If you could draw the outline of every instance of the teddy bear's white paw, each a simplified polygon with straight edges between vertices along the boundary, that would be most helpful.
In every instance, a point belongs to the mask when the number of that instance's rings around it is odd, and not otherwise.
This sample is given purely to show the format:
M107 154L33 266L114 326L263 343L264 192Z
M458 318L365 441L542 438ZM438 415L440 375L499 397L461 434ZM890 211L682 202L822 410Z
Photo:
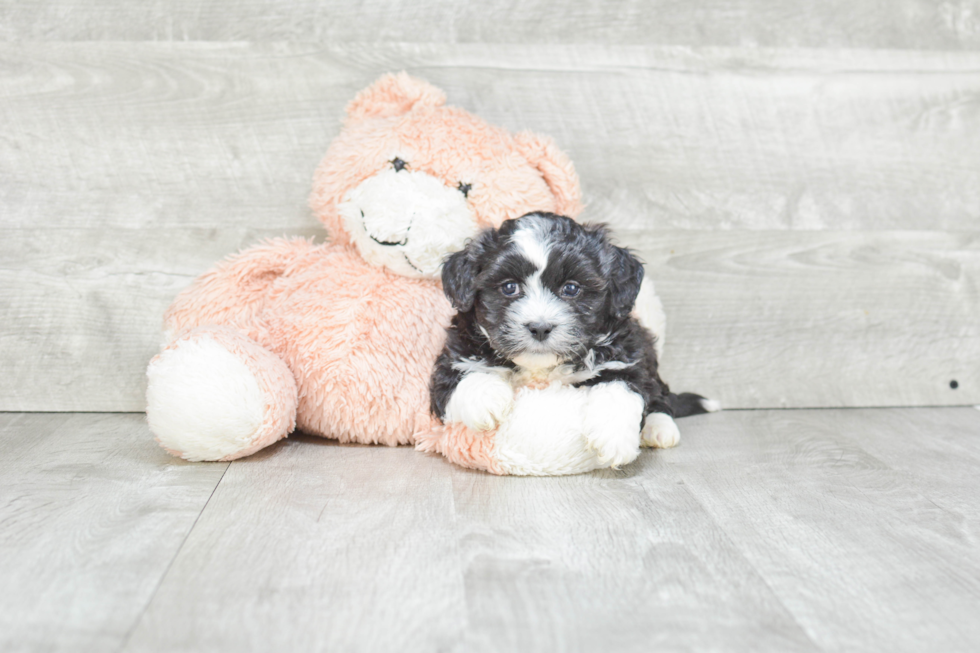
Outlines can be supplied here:
M283 437L294 428L297 401L295 381L283 361L244 336L226 327L201 328L170 345L151 361L148 368L147 419L151 430L161 445L173 454L190 461L231 460L251 453Z
M680 433L678 428L672 417L663 413L652 413L647 416L642 433L642 441L644 446L659 448L668 448L676 446L680 440Z
M643 409L643 400L639 395L632 391L621 381L595 385L590 391L585 419L586 435L589 446L595 450L600 463L616 468L633 461L639 454L640 446L640 425Z
M498 426L511 411L514 401L514 392L510 383L497 374L480 372L472 372L465 375L457 386L447 405L445 422L461 422L471 429L482 431L490 430Z

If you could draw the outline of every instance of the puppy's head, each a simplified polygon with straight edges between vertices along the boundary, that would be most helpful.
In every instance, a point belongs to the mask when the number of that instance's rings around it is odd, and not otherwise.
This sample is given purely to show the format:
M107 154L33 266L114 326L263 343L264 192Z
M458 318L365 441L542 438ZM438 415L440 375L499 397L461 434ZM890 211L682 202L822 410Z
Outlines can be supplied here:
M487 230L447 260L442 273L444 291L456 310L462 313L474 311L477 323L496 352L523 367L546 367L577 360L630 314L643 277L643 266L629 251L611 244L605 225L580 225L569 218L547 213L532 213L504 222L498 230Z

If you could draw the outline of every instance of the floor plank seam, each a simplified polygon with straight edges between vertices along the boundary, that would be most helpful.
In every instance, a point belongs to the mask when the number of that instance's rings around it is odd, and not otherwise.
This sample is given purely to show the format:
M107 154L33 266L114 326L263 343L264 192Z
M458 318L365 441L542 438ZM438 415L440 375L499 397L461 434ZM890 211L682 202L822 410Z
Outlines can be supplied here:
M980 404L966 403L960 404L929 404L885 405L821 406L767 406L745 407L722 407L724 412L791 411L802 411L813 410L817 411L850 410L881 410L904 409L933 408L971 408L980 410ZM41 415L70 414L117 415L145 414L145 411L120 410L88 411L78 410L33 411L14 410L0 410L0 415L7 414Z
M737 552L748 567L752 569L760 581L769 591L774 599L779 602L786 614L805 636L817 652L827 650L818 643L810 629L800 622L795 612L788 606L783 598L771 584L764 574L748 556L744 548L737 543L716 516L694 491L684 478L679 468L675 465L668 462L668 466L672 469L675 475L684 483L685 491L717 528L720 535L724 537L733 550ZM641 485L644 493L651 498L645 486Z
M0 414L46 415L73 414L108 415L134 415L138 414L145 415L145 411L95 411L73 410L30 411L12 410L0 410Z
M961 404L939 404L889 405L858 405L836 406L798 406L754 407L736 407L730 408L723 405L722 412L751 412L774 411L848 411L871 410L923 409L970 408L980 409L980 406L968 402Z
M454 647L461 645L465 640L466 634L470 629L470 608L467 594L466 567L461 553L460 540L461 535L456 504L456 488L455 479L457 470L449 469L450 494L454 539L453 543L460 585L462 591L463 611L465 622L459 631Z
M131 638L145 614L155 598L159 590L169 573L174 563L179 556L187 541L194 530L200 518L206 510L210 502L221 483L232 463L228 462L221 476L218 480L204 505L202 507L191 526L188 530L150 595L148 599L123 639L118 650L121 653L127 648Z

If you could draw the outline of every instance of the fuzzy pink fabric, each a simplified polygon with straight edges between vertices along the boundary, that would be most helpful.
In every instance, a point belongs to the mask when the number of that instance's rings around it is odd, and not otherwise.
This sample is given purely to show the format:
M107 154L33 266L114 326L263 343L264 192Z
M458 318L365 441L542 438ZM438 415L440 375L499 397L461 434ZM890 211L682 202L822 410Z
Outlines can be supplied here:
M250 248L218 264L179 295L164 317L167 329L174 339L194 328L228 326L285 362L299 391L295 420L301 430L346 442L410 444L442 427L429 413L428 381L452 313L437 279L409 279L369 265L353 250L336 206L357 185L387 167L395 156L455 188L461 182L472 186L467 199L480 225L493 226L536 209L574 215L581 209L579 184L570 160L547 138L525 133L514 136L458 108L444 106L444 93L404 73L384 76L350 102L344 129L331 145L315 174L310 204L331 235L332 245L316 246L302 239L275 239ZM492 457L492 437L454 430L439 431L454 444L438 448L447 456L496 473ZM284 399L280 409L288 412L288 401Z
M504 474L495 456L494 449L496 431L477 432L460 423L454 423L438 426L430 431L419 434L416 443L416 449L423 452L438 453L443 455L447 460L463 467L486 471L498 475Z
M256 317L265 310L272 287L280 278L297 265L302 266L305 257L316 247L303 238L287 239L280 238L269 240L225 259L199 277L175 299L164 315L165 328L172 338L179 337L184 331L209 324L234 326L249 332L256 324Z
M431 280L409 279L366 264L352 248L329 245L313 246L305 241L274 240L228 259L180 294L167 314L167 328L176 334L221 321L234 327L285 362L295 379L300 393L296 421L300 430L345 441L393 445L414 443L415 432L431 430L438 422L429 415L428 380L453 311L438 285ZM288 266L281 266L281 255L288 250L297 255ZM236 308L222 302L233 297L241 302Z

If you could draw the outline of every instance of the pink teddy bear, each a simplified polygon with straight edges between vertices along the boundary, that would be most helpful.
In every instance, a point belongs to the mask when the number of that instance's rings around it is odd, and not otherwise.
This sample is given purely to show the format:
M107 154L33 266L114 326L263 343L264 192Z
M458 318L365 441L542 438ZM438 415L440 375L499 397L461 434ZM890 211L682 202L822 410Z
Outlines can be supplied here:
M320 246L303 239L273 239L220 262L179 295L164 317L169 343L148 365L147 416L152 432L167 451L188 460L231 460L254 453L297 429L343 442L411 444L440 426L429 410L428 380L452 313L438 280L442 261L481 230L534 210L575 216L581 209L579 183L570 160L546 138L525 132L513 135L457 108L446 106L442 91L402 72L385 76L358 94L348 106L344 128L332 144L315 174L311 206L330 233L333 242Z

